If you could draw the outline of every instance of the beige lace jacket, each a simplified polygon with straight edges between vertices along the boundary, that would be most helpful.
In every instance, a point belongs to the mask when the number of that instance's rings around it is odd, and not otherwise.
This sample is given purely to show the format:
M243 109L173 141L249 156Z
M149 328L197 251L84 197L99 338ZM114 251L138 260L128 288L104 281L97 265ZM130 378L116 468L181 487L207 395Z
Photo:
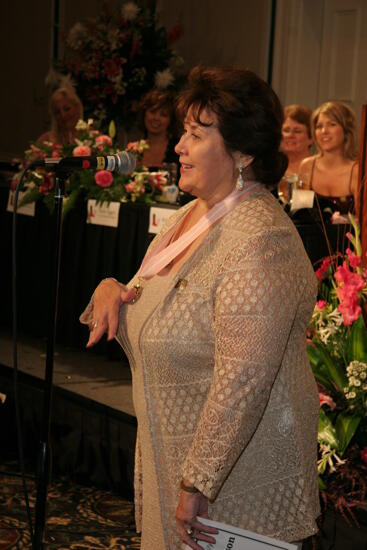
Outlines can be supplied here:
M276 200L264 189L239 205L216 225L177 274L176 280L184 283L174 285L144 324L139 341L143 364L145 397L154 451L152 474L157 476L160 496L162 522L167 549L181 548L174 519L181 476L191 482L210 500L209 517L227 523L286 541L300 540L316 532L315 519L319 513L317 477L317 426L319 410L318 392L306 355L306 329L315 304L316 278L297 231ZM168 225L167 230L183 215L189 205L174 214ZM140 480L138 448L136 482ZM138 515L141 488L136 489Z

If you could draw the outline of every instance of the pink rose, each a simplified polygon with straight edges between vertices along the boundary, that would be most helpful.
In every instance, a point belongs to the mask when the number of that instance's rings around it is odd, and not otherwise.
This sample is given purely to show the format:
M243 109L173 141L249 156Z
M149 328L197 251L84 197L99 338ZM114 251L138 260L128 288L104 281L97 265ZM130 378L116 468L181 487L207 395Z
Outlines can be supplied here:
M317 305L318 309L322 309L326 306L327 302L324 300L319 300L318 302L317 300Z
M100 136L96 137L96 144L101 145L105 145L112 146L112 140L110 136L106 135L98 135Z
M367 446L366 446L361 450L360 455L362 462L364 462L367 466Z
M90 147L85 145L80 145L82 146L78 146L73 149L73 156L77 156L75 157L82 156L90 156L91 154L91 149Z
M321 393L319 393L320 407L324 405L324 404L330 407L331 411L332 410L334 409L336 405L332 398L329 396L325 394Z
M97 171L94 177L97 185L98 185L103 188L107 188L110 187L113 182L113 178L112 173L106 170L99 170L101 171Z

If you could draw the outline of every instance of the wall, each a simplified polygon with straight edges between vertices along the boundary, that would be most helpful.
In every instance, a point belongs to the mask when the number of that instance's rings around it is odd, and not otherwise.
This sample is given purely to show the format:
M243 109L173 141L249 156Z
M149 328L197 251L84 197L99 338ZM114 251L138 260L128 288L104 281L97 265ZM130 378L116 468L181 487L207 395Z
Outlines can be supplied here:
M49 0L38 0L34 3L21 0L1 0L0 5L0 47L2 52L3 76L0 92L0 117L2 130L0 134L0 160L7 160L22 155L30 140L35 139L48 128L47 91L44 81L49 69L52 52L51 26L53 2ZM198 63L209 64L233 64L250 68L265 77L267 68L268 43L271 0L228 0L224 3L214 0L156 0L161 22L171 28L178 20L183 24L184 34L176 46L177 51L186 59L186 69ZM59 0L60 16L59 49L62 54L62 39L75 22L98 13L99 0ZM118 0L113 0L112 5L122 5Z

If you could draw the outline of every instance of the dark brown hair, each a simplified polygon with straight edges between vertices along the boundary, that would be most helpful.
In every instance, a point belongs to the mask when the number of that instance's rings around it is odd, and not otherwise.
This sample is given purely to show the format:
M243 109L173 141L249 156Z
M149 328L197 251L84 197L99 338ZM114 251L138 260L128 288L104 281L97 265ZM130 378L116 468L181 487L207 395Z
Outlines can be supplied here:
M218 129L229 153L237 151L255 158L250 166L256 179L268 185L272 185L279 181L285 172L288 161L286 156L279 149L282 135L283 111L280 101L271 87L254 73L248 70L214 67L215 68L195 67L189 72L188 87L180 95L178 103L178 116L183 120L190 107L193 118L199 123L203 124L200 118L203 111L207 110L212 112L216 115L218 122Z
M169 134L175 136L177 135L177 123L175 111L175 98L171 92L156 89L152 89L144 95L139 104L139 125L144 133L145 132L144 119L146 110L151 109L159 109L163 108L168 110L170 115L170 124L168 130Z
M284 122L288 117L295 121L306 126L309 139L312 138L311 129L311 120L312 110L308 107L298 104L292 104L284 107Z

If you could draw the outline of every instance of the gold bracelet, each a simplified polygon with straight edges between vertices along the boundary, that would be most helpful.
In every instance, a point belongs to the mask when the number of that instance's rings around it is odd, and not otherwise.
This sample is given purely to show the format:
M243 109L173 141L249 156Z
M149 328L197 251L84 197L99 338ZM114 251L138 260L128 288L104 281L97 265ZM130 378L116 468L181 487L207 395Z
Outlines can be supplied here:
M201 492L194 486L189 486L185 485L184 481L182 479L180 483L180 488L184 491L188 493L196 493Z

